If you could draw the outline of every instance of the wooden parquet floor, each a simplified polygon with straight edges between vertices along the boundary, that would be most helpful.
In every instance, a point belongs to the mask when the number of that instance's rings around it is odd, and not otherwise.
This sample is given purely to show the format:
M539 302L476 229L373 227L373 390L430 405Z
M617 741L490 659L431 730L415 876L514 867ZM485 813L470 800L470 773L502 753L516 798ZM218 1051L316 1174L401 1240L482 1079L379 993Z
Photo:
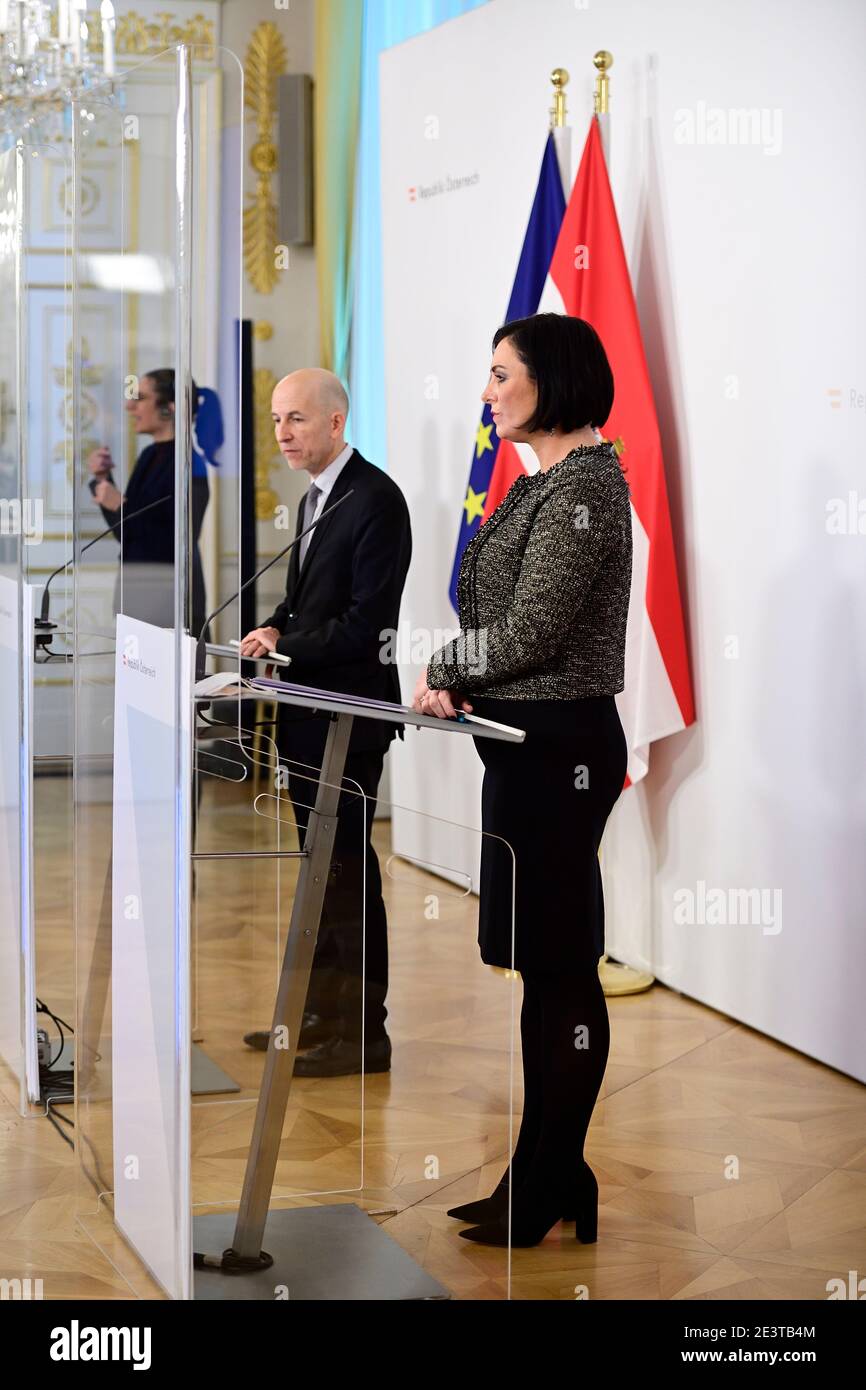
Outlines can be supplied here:
M612 1051L588 1137L587 1156L600 1182L599 1240L590 1247L575 1242L572 1227L556 1227L539 1247L512 1252L510 1294L518 1300L575 1299L693 1300L824 1300L828 1280L866 1272L866 1097L860 1084L658 984L645 994L610 999ZM458 1299L502 1300L510 1293L505 1252L461 1241L446 1208L490 1192L500 1177L520 1115L519 982L480 964L476 942L477 901L401 861L392 861L384 877L390 941L389 1031L394 1049L391 1073L329 1080L295 1079L274 1188L277 1206L354 1200ZM203 1050L240 1085L237 1095L195 1097L193 1108L193 1198L196 1211L223 1210L238 1197L263 1057L243 1046L242 1032L269 1025L278 952L270 869L206 865L199 880L195 956L195 1036ZM92 1195L76 1177L75 1156L44 1117L20 1117L8 1075L0 1086L0 1278L41 1278L45 1298L108 1299L161 1296L116 1239L105 1238L109 1217L95 1218ZM40 886L38 991L63 1018L73 1017L68 802L49 781L36 784L41 831L56 868ZM237 846L242 806L224 786L208 820L209 847ZM390 852L390 822L378 821L374 838L384 868ZM439 917L433 922L422 911L432 892L441 896ZM509 1047L513 1023L515 1048L513 1106L510 1095ZM282 903L290 903L292 869L282 869Z

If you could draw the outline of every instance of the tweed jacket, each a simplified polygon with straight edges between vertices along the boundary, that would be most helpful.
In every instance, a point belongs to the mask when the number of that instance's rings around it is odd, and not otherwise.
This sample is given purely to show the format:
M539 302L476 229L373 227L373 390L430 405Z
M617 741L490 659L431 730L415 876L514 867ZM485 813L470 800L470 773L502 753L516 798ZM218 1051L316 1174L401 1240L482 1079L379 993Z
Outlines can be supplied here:
M426 672L428 686L503 699L571 699L617 693L624 688L625 639L632 570L632 526L628 484L611 443L580 446L546 471L518 478L491 516L481 525L464 550L458 580L459 634L433 655Z

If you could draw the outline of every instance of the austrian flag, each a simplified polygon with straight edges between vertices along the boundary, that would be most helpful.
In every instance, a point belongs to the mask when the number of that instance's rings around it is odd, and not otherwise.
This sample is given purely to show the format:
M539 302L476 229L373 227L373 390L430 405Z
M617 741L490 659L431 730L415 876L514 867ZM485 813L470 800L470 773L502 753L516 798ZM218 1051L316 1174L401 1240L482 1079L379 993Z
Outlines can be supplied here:
M616 698L629 749L627 782L636 782L648 771L650 743L692 725L695 716L659 431L634 297L607 173L597 117L593 117L570 200L564 209L551 141L547 148L506 321L542 310L564 313L587 320L596 329L608 355L615 382L615 403L602 435L614 443L630 485L633 529L633 571L626 644L624 689ZM452 577L451 596L456 609L456 581L464 546L504 497L514 480L525 471L518 449L510 441L499 440L486 406L478 430ZM539 271L545 263L548 269L542 283Z
M599 334L611 364L615 386L614 406L602 434L614 443L630 484L633 528L633 572L625 658L625 689L616 698L629 749L628 779L635 783L648 769L650 743L692 725L695 716L660 437L636 307L605 162L598 120L593 116L575 183L561 226L540 308L569 314L589 321Z

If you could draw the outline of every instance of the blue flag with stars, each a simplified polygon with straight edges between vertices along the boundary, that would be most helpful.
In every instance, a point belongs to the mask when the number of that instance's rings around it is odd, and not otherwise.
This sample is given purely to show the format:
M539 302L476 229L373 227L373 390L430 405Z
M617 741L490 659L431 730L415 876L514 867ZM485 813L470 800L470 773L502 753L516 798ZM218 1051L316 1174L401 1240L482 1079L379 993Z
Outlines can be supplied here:
M553 133L547 139L537 187L504 322L532 315L537 311L565 211L565 199ZM485 403L476 434L467 490L465 495L449 591L452 605L457 613L457 582L464 549L486 518L485 504L490 490L500 445L489 406Z

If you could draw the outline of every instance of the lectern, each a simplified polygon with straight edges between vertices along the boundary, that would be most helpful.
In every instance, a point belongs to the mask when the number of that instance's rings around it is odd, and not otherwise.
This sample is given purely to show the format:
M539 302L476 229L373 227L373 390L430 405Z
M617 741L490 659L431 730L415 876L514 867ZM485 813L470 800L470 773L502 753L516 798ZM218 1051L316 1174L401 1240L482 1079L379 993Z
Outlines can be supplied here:
M343 1204L269 1213L269 1205L305 1002L317 938L336 827L343 771L354 719L374 719L429 729L438 737L451 733L522 742L524 732L424 716L404 706L321 691L265 678L249 684L282 704L331 715L321 772L303 846L303 856L273 1016L273 1021L240 1205L236 1217L216 1215L195 1218L195 1298L274 1298L274 1286L284 1286L292 1297L343 1299L362 1296L370 1299L448 1297L447 1292L412 1262L405 1252L356 1206ZM358 924L363 931L363 903Z
M231 838L213 839L212 823L221 823L216 783L196 798L194 730L199 718L215 721L214 694L195 697L193 639L119 615L116 633L111 886L111 1039L95 1037L87 1081L88 1106L105 1090L102 1128L89 1113L80 1162L101 1185L100 1215L81 1221L119 1265L118 1235L170 1297L206 1299L406 1299L450 1296L371 1216L385 1183L368 1184L362 1168L365 1140L364 1076L295 1082L301 1104L292 1111L298 1126L334 1125L322 1179L315 1173L316 1141L309 1141L311 1182L284 1126L293 1088L295 1060L323 911L330 912L329 929L365 938L364 867L351 878L359 893L340 885L350 855L364 856L362 836L334 856L341 805L363 795L343 774L354 721L375 719L405 726L408 757L412 738L524 740L521 729L419 715L408 707L277 681L243 681L225 735L238 767L250 756L242 735L262 696L328 722L324 755L318 768L279 764L275 791L244 794L244 780L227 776ZM282 922L270 1035L251 1126L247 1126L260 1056L241 1046L242 1011L223 1036L209 1009L208 1048L245 1083L242 1098L190 1105L191 959L195 950L205 958L198 971L227 1008L251 962L212 961L213 943L232 931L235 914L222 903L230 884L253 872L261 883L260 919ZM509 1122L514 1012L480 1037L432 1040L429 1136L406 1176L434 1192L462 1178L469 1138L484 1150L488 1115L479 1096L459 1122L451 1114L466 1083L449 1085L449 1058L470 1047L501 1077L493 1109ZM417 923L416 935L436 933L437 922L463 914L471 886L466 864L495 849L502 874L514 874L511 847L470 827L451 825L447 863L404 862L398 852L386 860L392 939ZM360 1029L365 1004L363 972L344 992ZM310 787L303 842L286 847L307 794ZM261 825L272 825L277 837L260 848L255 837ZM500 1133L486 1158L502 1157L509 1138ZM294 783L291 799L278 780L287 770ZM202 912L206 919L198 947L193 924ZM217 916L220 930L208 935L204 927ZM443 998L460 987L442 980ZM238 898L245 913L249 892Z

